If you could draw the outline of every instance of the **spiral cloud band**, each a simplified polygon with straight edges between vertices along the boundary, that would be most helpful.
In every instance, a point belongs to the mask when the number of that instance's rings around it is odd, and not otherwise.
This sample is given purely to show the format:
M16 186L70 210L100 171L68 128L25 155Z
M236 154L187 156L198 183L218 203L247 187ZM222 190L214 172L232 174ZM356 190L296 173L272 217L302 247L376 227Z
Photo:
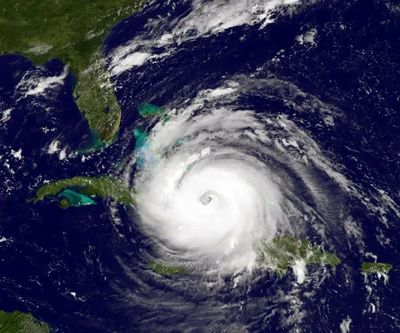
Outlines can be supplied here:
M145 222L158 231L163 238L172 246L189 252L192 259L200 257L210 264L220 265L228 269L240 269L254 264L256 257L253 244L255 240L270 239L275 235L278 221L283 217L279 206L280 192L263 169L241 156L233 156L231 152L225 150L215 151L207 148L191 155L184 150L169 159L158 163L151 171L151 180L139 192L138 201L140 210Z
M226 103L237 95L236 88L226 87L200 93L196 99L180 109L172 109L168 114L168 120L159 121L151 130L148 145L140 152L144 162L135 179L137 206L143 227L174 255L191 263L231 273L253 268L257 260L257 247L261 241L269 241L283 232L294 233L297 227L289 224L289 215L299 215L305 203L296 203L295 189L284 170L279 168L280 163L288 165L307 182L307 177L301 174L308 161L298 142L289 137L294 136L303 141L308 140L307 145L312 148L312 140L292 130L294 125L286 119L262 115L248 110L231 110L223 106L214 108L212 104L223 99ZM273 139L277 131L281 132L280 142ZM316 186L306 184L310 191L315 190ZM317 160L321 167L325 167L322 160Z

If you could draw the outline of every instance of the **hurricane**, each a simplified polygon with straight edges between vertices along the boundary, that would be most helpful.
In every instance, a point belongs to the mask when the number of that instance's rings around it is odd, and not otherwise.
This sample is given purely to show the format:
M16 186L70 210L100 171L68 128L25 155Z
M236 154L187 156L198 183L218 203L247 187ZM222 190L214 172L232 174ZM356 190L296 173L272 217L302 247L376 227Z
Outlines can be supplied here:
M180 302L166 305L190 317L177 329L185 330L196 324L211 330L244 331L273 331L271 324L278 322L277 331L312 331L312 323L306 321L320 310L327 325L345 329L352 319L343 312L336 316L325 313L329 306L314 308L310 303L327 288L339 289L345 280L349 286L330 299L321 296L327 304L350 301L353 288L360 282L354 281L352 263L360 255L369 260L376 258L368 249L368 241L363 235L365 228L353 206L359 207L360 214L375 214L384 223L386 215L396 211L396 206L381 188L365 188L336 154L328 138L337 136L347 117L343 107L289 78L283 70L296 58L285 58L285 45L281 40L294 39L296 53L314 49L318 31L310 27L301 34L288 18L294 15L307 15L312 4L293 1L243 2L227 1L177 2L172 6L155 2L151 4L133 21L132 32L139 21L138 30L109 52L109 66L122 95L136 97L127 99L124 106L130 113L126 125L135 138L135 149L126 155L122 173L125 184L131 188L135 201L128 218L145 240L144 258L158 265L159 271L173 269L181 276L177 281L162 280L174 295L180 294L200 300L204 297L216 297L217 303L201 306L200 314L196 319L186 312L192 307ZM141 111L141 102L157 111L150 114ZM230 305L218 303L223 298L229 299ZM367 297L366 304L371 304L373 297Z
M246 150L251 149L257 152L257 147L252 145L250 137L246 137L245 128L251 128L257 122L249 111L229 114L228 110L220 109L194 120L188 112L178 115L167 124L156 129L147 153L159 157L159 162L150 158L149 166L145 165L137 181L136 190L138 209L143 223L151 227L157 232L159 237L178 249L187 250L188 259L195 262L199 258L209 264L215 264L231 270L254 266L255 259L254 243L264 238L272 240L279 227L285 227L285 218L281 206L281 193L276 175Z
M297 235L307 232L307 227L300 219L314 208L326 209L327 197L326 189L328 181L335 182L323 169L329 167L314 142L297 128L294 123L280 116L266 116L253 110L238 108L235 104L240 96L248 91L248 84L242 79L242 83L232 82L213 90L201 91L197 97L168 111L159 122L152 127L146 145L139 149L135 157L141 160L139 170L135 173L134 188L137 209L141 226L150 235L160 241L159 247L168 249L168 255L179 261L183 260L186 265L203 266L222 272L233 273L254 268L257 260L257 249L263 241L270 241L280 235ZM321 220L331 229L329 218ZM309 197L308 202L302 199L306 193Z
M58 332L122 333L141 332L246 332L311 333L399 332L400 326L398 315L400 235L399 158L399 87L398 34L398 6L392 1L326 0L153 0L139 3L134 14L124 13L111 29L91 66L75 75L72 66L53 60L38 67L19 56L0 57L0 69L9 84L0 82L0 126L4 187L0 189L0 238L2 294L0 308L27 312L46 322ZM82 37L82 44L97 41L97 29ZM94 97L111 106L103 109L90 103Z
M286 258L287 252L268 252L269 247L275 248L277 239L292 239L296 242L307 239L324 251L335 253L340 258L345 257L357 226L348 216L348 224L337 223L349 213L345 203L345 197L361 197L356 185L339 172L338 167L308 133L294 119L258 105L244 105L243 100L270 98L271 94L294 94L293 98L303 93L290 83L273 79L247 78L239 74L222 81L219 86L199 90L193 97L174 100L160 107L155 116L139 119L135 124L136 142L135 149L125 160L123 171L125 184L131 187L135 202L129 212L130 220L147 239L146 257L167 267L177 267L184 272L183 281L172 287L187 292L193 285L186 278L205 280L219 293L233 283L239 289L253 288L254 283L267 274L274 281L274 274ZM303 257L299 256L290 264L296 283L286 297L292 304L294 327L299 327L304 315L298 303L297 286L319 284L337 271L323 265L307 266L306 261L314 254L310 251ZM320 116L321 126L331 127L340 115L337 109L309 96L326 110ZM275 289L275 296L264 300L267 302L284 302L280 288L269 287ZM207 292L201 286L195 293Z

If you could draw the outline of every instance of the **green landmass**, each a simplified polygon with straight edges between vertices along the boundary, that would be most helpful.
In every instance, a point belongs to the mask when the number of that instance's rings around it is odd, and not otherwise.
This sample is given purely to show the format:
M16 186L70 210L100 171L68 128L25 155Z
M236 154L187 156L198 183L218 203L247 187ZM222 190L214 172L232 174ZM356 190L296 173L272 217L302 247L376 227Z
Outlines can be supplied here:
M107 197L111 198L119 203L129 205L134 203L134 198L130 190L118 180L107 176L101 176L97 177L76 177L58 180L40 187L36 192L36 196L29 200L35 203L42 200L47 197L60 199L59 203L60 207L65 208L72 206L79 206L92 204L96 203L91 199L94 197L106 198Z
M341 261L338 257L331 253L323 250L320 246L314 246L307 240L302 240L290 237L278 237L269 242L263 242L259 249L259 262L274 270L279 276L285 275L290 267L296 264L297 261L302 260L308 265L313 264L328 266L335 268Z
M172 266L168 264L158 261L153 261L149 262L149 268L156 273L160 275L171 277L171 276L187 274L187 270L185 268L178 266Z
M139 9L144 0L95 0L91 1L69 0L19 0L2 0L0 7L0 54L21 54L30 58L34 63L39 64L53 58L59 59L68 65L77 78L74 94L79 108L88 121L90 127L95 135L99 137L103 144L107 144L113 141L118 131L121 117L121 111L115 97L114 91L104 66L101 47L105 37L113 25L129 16Z
M371 262L363 262L361 266L361 271L366 274L388 274L393 267L392 265L387 263Z
M112 143L116 137L120 126L121 118L121 111L115 96L112 84L105 69L103 59L96 55L96 60L84 71L79 72L77 82L74 91L74 97L79 108L83 113L88 121L95 142L91 147L98 148Z
M12 312L8 312L0 311L0 333L50 333L50 327L44 323L37 320L30 314L27 314L16 311Z
M147 103L142 103L137 106L138 111L141 117L145 118L158 116L163 114L164 112L164 110L158 106L153 104Z

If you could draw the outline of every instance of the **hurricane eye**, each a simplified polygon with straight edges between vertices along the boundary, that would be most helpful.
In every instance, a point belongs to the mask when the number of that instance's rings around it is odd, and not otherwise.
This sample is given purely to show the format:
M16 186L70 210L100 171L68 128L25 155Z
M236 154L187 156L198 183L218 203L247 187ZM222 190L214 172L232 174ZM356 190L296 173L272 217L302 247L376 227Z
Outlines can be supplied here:
M205 206L210 204L213 200L213 199L212 195L208 192L206 192L201 194L199 199L201 203Z

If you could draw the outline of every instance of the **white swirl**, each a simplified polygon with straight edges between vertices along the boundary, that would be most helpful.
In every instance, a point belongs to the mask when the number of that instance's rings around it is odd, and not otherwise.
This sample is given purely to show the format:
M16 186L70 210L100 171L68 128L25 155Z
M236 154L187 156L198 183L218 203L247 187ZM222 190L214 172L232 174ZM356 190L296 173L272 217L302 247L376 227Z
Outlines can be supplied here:
M203 265L212 266L223 272L234 272L252 268L256 261L256 247L260 240L270 240L275 236L279 226L286 225L286 218L281 207L282 195L279 189L277 177L272 174L265 165L247 152L244 136L241 147L228 143L238 135L243 135L249 127L256 128L261 126L253 113L247 111L231 112L223 108L198 117L191 118L192 110L180 113L166 123L160 122L153 129L149 145L144 154L145 163L142 171L137 175L135 188L138 211L143 225L149 233L159 239L186 259Z
M354 193L353 186L342 174L338 173L315 141L303 130L285 115L243 109L242 99L261 87L267 92L276 85L276 81L261 80L251 81L241 78L240 84L235 81L228 81L218 88L200 91L194 99L175 101L167 108L168 112L150 129L148 141L134 154L139 162L134 177L134 190L137 204L136 208L142 229L154 240L159 250L157 254L169 260L192 264L203 272L218 272L230 274L245 270L252 270L256 265L260 242L287 235L299 238L313 239L317 242L331 246L331 238L327 236L341 233L341 226L337 223L341 210L341 197L344 191ZM332 196L337 205L332 207Z

